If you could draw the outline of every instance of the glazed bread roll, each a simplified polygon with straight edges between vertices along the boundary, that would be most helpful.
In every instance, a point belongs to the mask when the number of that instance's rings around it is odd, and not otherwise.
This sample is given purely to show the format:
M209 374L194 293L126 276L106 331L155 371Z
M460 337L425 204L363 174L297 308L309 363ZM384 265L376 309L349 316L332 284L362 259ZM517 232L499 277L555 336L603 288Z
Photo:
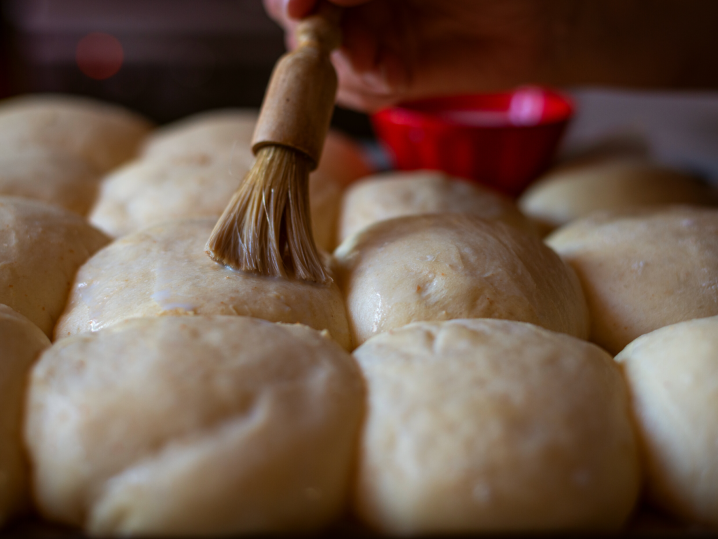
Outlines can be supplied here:
M669 209L602 212L574 222L553 233L546 241L575 269L583 286L591 318L590 339L615 354L637 337L664 326L691 319L718 315L718 291L715 276L718 272L718 210L689 207L674 207Z
M351 356L323 335L302 325L286 326L243 317L196 317L137 319L94 333L64 339L45 352L32 372L27 410L26 437L33 467L34 490L40 511L47 518L84 527L96 535L188 535L197 536L317 530L340 516L344 508L364 398L362 377Z
M549 231L598 210L616 210L630 207L651 206L663 206L671 204L716 204L718 200L715 190L696 180L693 176L637 158L615 157L586 159L564 165L549 172L528 188L519 200L519 206L524 213L534 219Z
M215 223L214 218L169 222L123 237L96 254L77 273L68 304L54 332L57 338L87 331L94 331L130 318L173 315L212 314L250 316L276 322L301 323L319 330L326 330L345 348L350 348L348 325L341 294L335 282L324 285L298 280L288 280L235 271L212 261L203 250Z
M68 153L41 146L26 145L20 148L4 147L0 148L0 196L17 196L37 200L58 206L81 215L86 215L96 198L100 178L98 172L83 159Z
M664 510L685 520L718 527L718 456L716 449L718 430L715 419L715 412L718 401L718 316L679 323L662 328L640 337L628 345L616 358L623 368L629 387L633 411L646 458L647 495Z
M76 271L88 258L109 241L105 235L91 226L79 215L41 202L15 197L0 197L0 303L8 306L25 316L49 336L65 305Z
M376 334L417 321L430 321L460 318L495 318L531 322L546 328L583 338L588 334L587 310L579 282L569 267L536 237L499 222L485 220L472 215L448 213L405 217L379 222L345 240L335 252L337 276L346 301L350 326L355 347Z
M22 415L27 375L33 363L43 349L51 345L46 335L26 318L4 305L0 305L0 528L15 514L24 508L28 501L29 485L29 476L25 459L22 437Z
M343 197L339 227L339 242L376 222L402 216L449 212L468 213L490 220L497 220L529 232L534 232L531 224L518 210L513 202L505 196L477 184L449 176L441 172L428 170L412 172L391 172L367 177L348 188Z
M0 147L22 148L27 145L42 146L84 158L100 174L130 159L135 155L141 142L152 127L148 121L136 114L119 106L74 96L49 95L30 95L4 100L0 106Z
M108 175L102 182L99 196L88 219L92 224L112 237L120 237L169 220L203 217L219 218L253 162L253 157L236 154L188 154L182 156L134 161ZM332 250L335 245L336 220L342 189L334 180L319 171L310 176L309 187L311 214L316 244L323 250Z
M367 382L368 410L363 429L355 494L355 511L365 523L383 533L397 535L564 530L617 530L625 521L639 496L640 480L637 446L629 417L627 393L619 371L610 356L595 345L525 323L486 319L417 323L373 337L354 352Z

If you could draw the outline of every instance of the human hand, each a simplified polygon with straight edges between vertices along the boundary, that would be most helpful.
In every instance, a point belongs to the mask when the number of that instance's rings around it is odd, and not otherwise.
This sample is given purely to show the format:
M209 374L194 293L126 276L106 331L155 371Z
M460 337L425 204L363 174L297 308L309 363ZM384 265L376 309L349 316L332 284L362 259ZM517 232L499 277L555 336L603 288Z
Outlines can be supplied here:
M330 0L346 8L342 21L343 45L332 57L339 79L338 102L355 109L370 111L402 101L434 95L498 90L528 82L537 83L550 81L558 63L556 47L566 16L563 0L391 0ZM295 46L293 30L298 20L310 13L315 6L317 0L265 0L265 5L271 16L287 29L288 47Z
M370 111L402 101L438 95L496 91L522 84L573 85L615 85L646 88L718 89L718 65L713 58L718 42L718 2L713 0L464 0L327 0L344 7L342 48L332 55L339 78L338 102L355 109ZM292 30L297 21L312 11L318 0L264 0L268 12L288 30L288 46L293 46Z

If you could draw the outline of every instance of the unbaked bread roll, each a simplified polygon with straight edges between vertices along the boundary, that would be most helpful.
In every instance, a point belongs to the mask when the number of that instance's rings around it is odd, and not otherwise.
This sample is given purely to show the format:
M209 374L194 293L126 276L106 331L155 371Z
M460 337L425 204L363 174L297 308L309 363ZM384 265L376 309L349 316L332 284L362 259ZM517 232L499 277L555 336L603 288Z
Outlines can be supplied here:
M159 129L149 136L142 153L143 158L152 160L203 157L231 154L236 159L242 161L252 161L251 143L258 114L256 109L223 109L194 115ZM348 137L332 129L327 136L318 170L339 182L343 186L356 179L370 174L372 170L360 147Z
M629 417L627 393L619 371L610 356L595 345L525 323L485 319L416 323L372 338L354 352L367 382L368 410L363 429L354 507L361 519L379 531L393 535L562 530L617 530L630 514L639 493L640 479L637 446Z
M662 328L640 337L628 345L615 359L622 365L628 382L633 411L646 458L647 495L666 511L687 520L718 527L718 464L716 411L718 407L718 316L684 322Z
M216 221L224 210L254 161L252 155L211 153L195 154L189 153L183 156L168 156L162 159L137 160L109 174L102 182L98 199L89 216L90 222L99 229L113 237L119 237L169 220L202 217L213 217ZM329 251L335 247L335 227L342 189L340 185L325 174L318 171L310 176L309 186L310 208L315 240L319 248Z
M140 144L151 128L151 124L140 116L116 105L74 96L49 95L30 95L4 100L0 105L0 147L22 148L26 145L38 145L66 152L83 158L101 174L134 157Z
M45 352L32 372L27 411L26 437L33 467L34 494L44 517L86 527L91 533L105 535L206 535L314 530L339 517L344 508L364 398L362 377L353 359L335 343L318 332L301 325L288 326L242 317L196 317L137 319L94 333L64 339Z
M553 233L546 241L575 269L583 286L591 319L590 339L615 355L636 337L664 326L691 319L718 315L718 210L689 207L673 207L668 209L601 212L574 222Z
M105 235L91 226L79 215L45 203L17 197L0 197L0 304L7 305L28 318L49 336L51 337L54 325L64 308L76 271L88 258L109 241Z
M230 155L240 162L252 162L251 141L258 115L256 109L222 109L193 115L158 129L147 137L141 153L141 158L149 160L167 160L174 162L183 159L195 160Z
M31 366L43 349L51 345L46 335L26 318L4 305L0 305L0 529L14 515L24 508L28 500L29 486L29 479L22 438L22 415L27 376Z
M531 322L546 328L583 338L588 336L588 322L585 301L578 281L570 268L536 237L499 222L485 220L472 215L447 213L404 217L376 223L346 240L335 251L337 276L345 298L354 345L359 345L373 335L417 321L430 321L460 318L495 318Z
M615 157L587 159L568 164L550 171L529 188L520 198L519 205L523 212L533 218L549 231L598 210L613 210L631 207L677 204L716 204L718 200L715 190L699 182L692 176L645 160Z
M156 185L153 189L173 200L179 196L168 192L171 188L181 194L185 188L188 192L184 208L177 207L175 212L164 212L152 221L145 219L140 222L128 218L128 226L114 228L121 231L117 234L107 227L108 233L117 236L172 218L221 215L244 174L254 163L251 144L258 113L252 109L225 109L195 115L158 130L149 137L143 152L143 159L155 161L165 160L175 164L178 160L209 161L220 159L231 162L232 177L226 175L216 178L213 185L189 186L187 181L169 181L163 186ZM309 184L311 216L315 240L319 248L330 252L337 246L336 230L341 194L345 186L355 179L371 174L372 169L359 146L348 137L332 129L327 136L318 169L311 175ZM115 178L113 190L123 189L133 199L127 203L142 209L146 204L144 198L152 198L137 189L131 193L121 185L130 180ZM93 215L100 223L112 218L107 216L115 202L113 194L109 193L103 196L103 206L96 209ZM193 209L192 191L206 189L201 198L205 202L201 213ZM119 208L120 213L131 211ZM158 181L149 180L154 185Z
M168 315L216 314L250 316L276 322L301 323L319 330L327 330L345 349L350 347L348 324L340 291L334 282L324 285L298 280L288 280L235 271L212 261L203 250L215 223L213 218L169 222L123 237L96 254L78 271L66 309L56 327L55 334L57 338L87 331L95 331L130 318Z
M83 159L69 153L41 146L28 145L19 148L7 147L0 147L0 196L17 196L37 200L58 206L81 215L86 215L96 198L100 179L99 174Z
M200 217L219 218L255 159L250 146L258 112L251 109L228 109L195 115L158 130L148 137L141 159L108 176L103 182L99 199L90 216L91 222L110 235L117 237L172 219ZM320 168L310 176L309 187L311 216L315 240L320 249L331 251L336 245L335 229L343 185L369 169L353 141L333 132L328 136Z
M455 178L440 172L439 171L393 172L375 175L353 184L345 191L342 202L338 233L340 242L349 236L376 222L401 216L449 212L461 212L473 214L487 219L498 220L517 227L528 232L534 232L531 224L518 210L513 202L505 196L477 184Z
M184 157L168 158L161 160L140 160L134 161L114 171L103 180L98 198L89 216L90 222L104 232L113 237L119 237L173 219L204 217L219 217L252 164L252 161L208 155L192 157L188 155Z

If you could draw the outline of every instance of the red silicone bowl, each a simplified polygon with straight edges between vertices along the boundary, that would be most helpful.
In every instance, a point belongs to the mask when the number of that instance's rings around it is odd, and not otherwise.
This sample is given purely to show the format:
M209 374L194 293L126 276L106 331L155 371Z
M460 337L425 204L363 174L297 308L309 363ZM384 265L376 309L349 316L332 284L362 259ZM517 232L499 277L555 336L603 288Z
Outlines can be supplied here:
M434 169L444 171L452 175L471 179L492 187L512 196L516 196L549 166L565 128L573 113L572 101L560 93L543 88L525 87L510 92L433 98L409 103L377 112L371 118L377 136L387 147L392 155L395 167L401 170Z

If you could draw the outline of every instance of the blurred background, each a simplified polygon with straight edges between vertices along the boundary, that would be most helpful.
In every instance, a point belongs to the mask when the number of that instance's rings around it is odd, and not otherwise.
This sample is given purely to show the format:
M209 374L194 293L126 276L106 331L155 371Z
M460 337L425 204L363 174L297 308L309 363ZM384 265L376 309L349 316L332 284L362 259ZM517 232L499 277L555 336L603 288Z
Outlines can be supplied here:
M165 123L204 110L222 107L259 107L275 61L285 50L282 30L265 14L261 0L2 0L2 57L0 61L0 92L3 96L31 92L57 92L81 94L119 103L144 114L159 123ZM338 109L332 122L339 128L360 138L371 137L371 132L366 115Z
M259 106L274 62L284 51L283 32L265 13L260 0L3 0L0 27L0 96L31 92L63 92L87 95L125 105L162 124L199 111L222 107ZM590 88L569 90L579 110L564 139L561 155L571 155L598 145L628 146L660 162L686 169L718 182L718 95L714 92L692 93L670 92L637 92ZM379 154L367 116L337 107L332 125L365 142L365 147Z

